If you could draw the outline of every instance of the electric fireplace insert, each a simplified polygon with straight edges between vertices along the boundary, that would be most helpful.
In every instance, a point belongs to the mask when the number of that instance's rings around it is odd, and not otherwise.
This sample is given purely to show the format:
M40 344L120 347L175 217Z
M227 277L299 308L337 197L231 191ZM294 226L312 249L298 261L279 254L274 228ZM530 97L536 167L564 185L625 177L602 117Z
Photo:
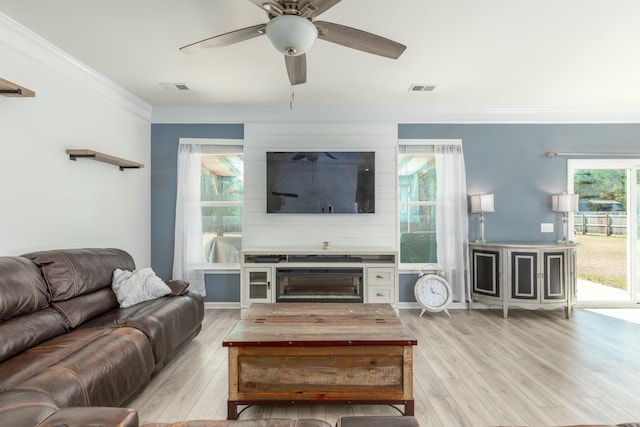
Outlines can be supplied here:
M278 268L276 275L276 302L326 302L363 303L363 268L323 268Z

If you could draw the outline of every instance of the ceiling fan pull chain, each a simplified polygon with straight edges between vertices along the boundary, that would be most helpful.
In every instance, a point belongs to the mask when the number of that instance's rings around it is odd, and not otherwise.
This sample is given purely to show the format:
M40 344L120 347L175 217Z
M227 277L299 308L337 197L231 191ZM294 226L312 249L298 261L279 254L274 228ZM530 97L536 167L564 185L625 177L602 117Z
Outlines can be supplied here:
M293 110L293 106L295 99L294 85L291 85L290 98L290 110Z

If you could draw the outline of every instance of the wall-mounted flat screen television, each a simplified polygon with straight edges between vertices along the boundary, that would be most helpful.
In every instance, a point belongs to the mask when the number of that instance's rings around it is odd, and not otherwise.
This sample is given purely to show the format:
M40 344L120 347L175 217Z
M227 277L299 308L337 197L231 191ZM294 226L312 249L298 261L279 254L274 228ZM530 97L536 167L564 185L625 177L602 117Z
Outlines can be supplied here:
M336 152L309 151L305 152L266 152L266 189L267 213L308 214L358 214L375 212L375 152Z

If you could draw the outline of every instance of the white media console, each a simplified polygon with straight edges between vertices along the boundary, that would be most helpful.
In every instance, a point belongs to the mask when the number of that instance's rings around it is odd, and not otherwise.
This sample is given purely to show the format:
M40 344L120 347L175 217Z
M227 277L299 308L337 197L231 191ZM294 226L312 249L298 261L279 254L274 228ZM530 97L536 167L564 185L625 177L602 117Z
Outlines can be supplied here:
M241 304L243 309L254 303L301 302L337 302L388 303L397 309L398 301L398 279L397 252L391 249L349 248L307 249L301 248L243 249L241 257Z

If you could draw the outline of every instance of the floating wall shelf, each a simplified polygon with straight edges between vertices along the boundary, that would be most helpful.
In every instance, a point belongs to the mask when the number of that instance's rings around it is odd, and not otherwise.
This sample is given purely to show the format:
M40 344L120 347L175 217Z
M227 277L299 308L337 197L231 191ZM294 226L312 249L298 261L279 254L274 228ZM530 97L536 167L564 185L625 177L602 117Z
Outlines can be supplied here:
M35 97L35 92L16 84L4 79L0 78L0 95L12 97Z
M89 158L94 160L111 164L118 166L121 171L128 169L134 169L143 168L144 164L131 161L87 149L69 149L65 151L69 155L70 159L74 161L78 158Z

